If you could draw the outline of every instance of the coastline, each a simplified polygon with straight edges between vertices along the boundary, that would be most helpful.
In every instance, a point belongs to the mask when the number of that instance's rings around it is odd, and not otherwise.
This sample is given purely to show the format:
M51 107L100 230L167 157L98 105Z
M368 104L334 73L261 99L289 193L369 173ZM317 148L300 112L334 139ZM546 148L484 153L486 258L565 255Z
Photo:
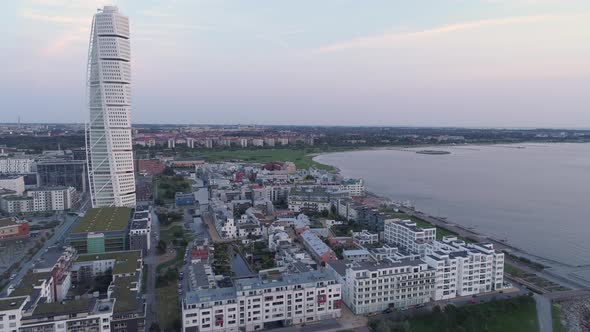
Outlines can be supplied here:
M366 197L373 200L374 207L387 207L394 208L407 215L424 221L434 226L475 242L485 242L492 243L497 250L505 252L507 255L506 259L512 265L524 265L529 267L537 264L543 267L535 272L539 276L574 289L590 287L590 278L587 277L586 272L589 266L569 264L549 258L537 255L519 247L513 243L508 242L507 240L495 238L470 227L466 227L450 219L434 216L414 208L405 206L400 202L393 199L385 195L381 195L374 192L367 188L366 193ZM373 147L375 148L353 150L349 151L338 151L341 152L367 151L380 150L402 150L407 149L404 147ZM315 158L322 155L337 153L338 152L317 153L311 158ZM449 147L468 148L469 144L458 146L453 144ZM340 174L342 170L334 165L329 165L336 168ZM525 260L529 260L529 264L521 264ZM413 146L410 148L417 148L417 146ZM493 144L496 145L506 145L504 144ZM513 145L523 144L517 143Z

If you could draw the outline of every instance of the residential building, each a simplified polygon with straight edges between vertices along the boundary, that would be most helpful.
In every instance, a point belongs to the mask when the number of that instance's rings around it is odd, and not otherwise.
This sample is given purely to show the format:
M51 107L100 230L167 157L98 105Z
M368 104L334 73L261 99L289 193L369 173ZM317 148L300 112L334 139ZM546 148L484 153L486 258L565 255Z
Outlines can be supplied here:
M151 232L151 213L149 208L141 209L138 207L135 212L132 220L130 225L129 236L129 250L142 250L143 255L147 255L150 248Z
M503 277L504 253L493 250L493 245L484 243L469 244L449 236L440 241L434 241L427 248L424 261L436 270L436 287L433 298L437 300L448 299L458 296L467 296L503 289Z
M131 131L131 65L129 25L128 18L119 13L118 8L113 6L105 6L94 15L91 32L88 66L88 88L90 119L86 129L87 155L90 194L93 207L127 206L132 208L136 204Z
M0 331L17 331L19 330L23 311L25 306L28 302L30 296L22 296L18 297L10 297L0 298Z
M320 264L324 264L329 261L333 260L337 260L336 254L332 250L332 249L325 244L315 233L310 230L306 230L300 234L301 239L305 247L310 253L313 258Z
M353 243L359 246L363 247L367 245L375 244L379 242L379 234L369 232L368 230L363 230L359 232L354 232L352 233Z
M25 190L25 185L24 176L20 175L4 174L0 174L0 188L1 188L13 191L18 195L22 195Z
M364 186L363 179L350 179L343 181L339 189L349 192L350 196L364 196L365 191Z
M342 294L343 300L353 313L358 315L381 311L390 308L401 308L429 302L435 287L436 271L423 261L417 260L387 261L375 262L353 262L343 260L328 262L327 269L342 286Z
M229 331L253 331L305 323L311 323L327 319L332 319L340 317L341 297L341 285L336 283L335 279L325 272L319 271L312 271L296 274L262 274L257 277L235 280L235 287L196 290L187 293L182 301L182 331L188 332Z
M363 262L372 261L372 257L368 250L364 249L354 249L352 250L343 250L342 254L344 259L347 260L355 262Z
M0 173L5 174L21 174L34 173L35 160L31 158L25 158L13 157L11 158L0 158Z
M418 227L416 223L409 220L393 219L387 219L384 223L384 239L386 243L393 244L407 251L424 255L427 244L433 242L436 238L436 227L430 227L426 228Z
M0 218L0 241L6 240L27 238L29 235L29 225L28 221L24 220L19 220L15 218Z
M27 196L33 198L33 212L42 211L62 211L72 209L77 205L79 198L76 189L73 187L42 187L33 189L27 191Z
M329 211L339 198L344 198L349 194L343 191L333 190L321 187L296 187L291 189L288 199L288 206L289 210L296 213L305 212L316 212Z

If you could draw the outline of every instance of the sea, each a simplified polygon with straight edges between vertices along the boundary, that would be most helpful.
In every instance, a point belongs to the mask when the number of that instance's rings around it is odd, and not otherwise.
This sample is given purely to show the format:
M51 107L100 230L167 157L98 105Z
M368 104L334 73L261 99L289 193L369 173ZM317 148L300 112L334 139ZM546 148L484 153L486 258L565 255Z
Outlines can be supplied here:
M571 266L581 266L590 264L590 143L554 143L540 144L528 143L503 145L468 145L380 149L322 154L314 158L316 162L337 166L344 177L363 178L366 190L389 199L411 205L416 209L466 227L495 239L504 241L532 255ZM450 154L419 154L420 150L446 151Z

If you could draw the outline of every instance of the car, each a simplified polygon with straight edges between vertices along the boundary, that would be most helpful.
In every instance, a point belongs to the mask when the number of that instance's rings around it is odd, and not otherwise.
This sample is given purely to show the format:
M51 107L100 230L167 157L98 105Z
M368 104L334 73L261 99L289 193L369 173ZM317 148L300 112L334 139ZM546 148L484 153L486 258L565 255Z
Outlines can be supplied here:
M401 310L399 311L405 311L409 309L408 307L403 307L399 309Z
M416 309L424 308L425 306L426 305L422 303L415 306Z
M471 304L475 304L478 303L474 300L469 300L468 303Z
M9 279L10 280L14 280L17 276L17 274L12 274Z
M382 311L384 312L382 313L387 314L391 313L394 311L390 308L388 308Z

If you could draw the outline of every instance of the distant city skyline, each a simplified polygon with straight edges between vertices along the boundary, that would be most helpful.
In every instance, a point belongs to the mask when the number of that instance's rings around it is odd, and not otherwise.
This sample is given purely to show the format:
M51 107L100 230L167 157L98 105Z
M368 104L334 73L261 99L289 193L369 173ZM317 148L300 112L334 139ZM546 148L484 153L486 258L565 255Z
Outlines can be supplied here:
M367 1L361 6L355 1L300 1L291 3L224 1L153 1L25 0L9 2L2 18L11 28L4 36L2 92L4 104L0 113L1 122L50 122L85 122L87 118L86 96L84 86L91 17L100 6L114 4L130 17L133 54L133 123L185 123L285 125L349 125L590 128L590 96L587 92L590 78L590 1L533 0L429 1Z

